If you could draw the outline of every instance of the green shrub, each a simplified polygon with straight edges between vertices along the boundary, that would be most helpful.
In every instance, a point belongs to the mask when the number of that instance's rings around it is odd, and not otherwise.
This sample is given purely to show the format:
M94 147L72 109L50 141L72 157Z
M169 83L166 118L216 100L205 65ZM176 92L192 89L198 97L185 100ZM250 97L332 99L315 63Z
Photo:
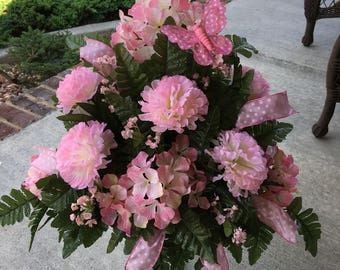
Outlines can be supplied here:
M8 4L12 1L14 0L0 0L0 14L3 14L4 12L7 8Z
M65 40L70 35L69 33L47 34L37 29L35 30L30 29L26 32L23 32L20 37L12 38L10 39L11 55L17 64L17 70L23 73L34 76L38 76L43 80L76 64L79 62L79 52L76 50L70 50L67 46Z
M8 5L6 14L0 16L0 33L8 33L10 36L19 36L23 31L27 31L30 27L34 29L39 29L46 32L68 28L86 24L112 20L118 18L118 9L128 9L134 2L134 0L124 0L120 1L112 0L36 0L12 0L12 2ZM0 34L0 39L3 38Z

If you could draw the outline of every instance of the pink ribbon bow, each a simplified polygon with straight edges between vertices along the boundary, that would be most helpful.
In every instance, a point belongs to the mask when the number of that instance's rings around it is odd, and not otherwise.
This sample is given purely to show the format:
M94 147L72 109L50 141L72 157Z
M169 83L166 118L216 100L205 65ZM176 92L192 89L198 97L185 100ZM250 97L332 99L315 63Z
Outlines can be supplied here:
M258 214L259 220L270 227L281 236L285 240L292 244L296 244L296 236L297 226L288 214L284 211L282 207L271 201L263 198L260 196L253 196L255 207Z
M285 91L280 93L269 95L263 97L248 101L241 109L236 123L236 128L240 129L251 126L257 125L264 122L269 120L273 120L283 118L296 113L296 111L290 106L288 101L287 92Z
M125 270L152 270L153 265L154 266L158 259L164 243L165 235L164 231L159 230L146 242L142 237L139 238L127 260L125 266Z

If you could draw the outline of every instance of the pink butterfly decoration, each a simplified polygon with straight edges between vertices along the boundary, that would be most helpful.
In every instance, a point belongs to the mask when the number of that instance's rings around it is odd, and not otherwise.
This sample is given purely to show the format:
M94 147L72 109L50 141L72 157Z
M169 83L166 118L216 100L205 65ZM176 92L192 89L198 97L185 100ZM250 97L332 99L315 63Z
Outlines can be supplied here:
M206 5L204 9L201 21L196 23L192 26L187 27L187 29L173 25L166 25L161 27L161 32L165 34L171 42L176 43L183 50L192 49L194 54L194 58L197 63L203 66L207 66L213 63L215 54L219 54L228 55L232 50L232 42L227 38L222 35L217 34L225 27L227 19L225 15L226 7L218 0L210 0Z

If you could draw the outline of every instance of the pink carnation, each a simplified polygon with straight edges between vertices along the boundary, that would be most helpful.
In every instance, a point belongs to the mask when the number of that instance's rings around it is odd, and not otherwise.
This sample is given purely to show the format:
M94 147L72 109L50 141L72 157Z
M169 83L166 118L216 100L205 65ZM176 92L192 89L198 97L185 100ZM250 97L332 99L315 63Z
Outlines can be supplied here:
M140 114L139 117L142 121L150 121L154 123L153 131L158 132L163 132L166 130L175 130L179 133L183 133L185 127L191 130L195 130L196 126L195 122L198 120L202 121L205 119L201 116L207 114L208 110L208 100L202 91L198 89L195 83L183 76L176 75L171 77L165 76L160 80L155 80L151 83L151 87L146 86L141 94L144 101L139 101L142 106L141 111L145 114Z
M92 68L78 67L72 71L71 74L66 75L64 80L60 82L56 94L59 101L58 108L62 108L64 114L69 113L72 108L76 103L81 102L85 102L92 98L96 92L99 83L103 78L97 73L93 72Z
M32 156L31 161L31 166L27 172L28 176L25 180L23 184L24 187L36 196L40 197L41 190L37 188L36 184L39 180L43 178L57 173L56 166L56 159L55 157L56 151L53 149L39 147L40 154Z
M224 170L223 174L215 178L215 181L222 178L229 183L228 184L229 189L235 197L240 196L243 189L245 191L244 196L247 196L248 192L256 194L260 186L267 176L267 171L266 160L264 157L264 153L253 137L252 137L246 132L227 131L219 134L218 143L212 150L206 150L206 153L210 155L216 163L219 163L218 170Z
M261 73L257 71L250 67L244 66L242 66L242 74L244 75L250 70L254 70L254 75L253 80L250 85L250 93L249 100L255 99L268 95L269 91L269 84L263 77Z
M283 151L276 146L268 146L266 153L268 164L269 169L268 174L268 180L273 183L276 183L273 185L267 185L268 190L261 196L276 203L281 206L284 207L288 206L292 201L294 197L292 193L297 191L296 185L298 181L296 177L299 171L298 167L294 163L293 157L290 155L286 156Z
M106 125L95 121L90 121L87 123L81 122L70 129L66 135L64 136L59 144L58 149L56 154L57 168L62 178L73 188L80 189L93 186L94 180L99 177L98 170L105 168L108 161L104 158L109 155L111 148L117 147L113 133L109 130L104 131Z

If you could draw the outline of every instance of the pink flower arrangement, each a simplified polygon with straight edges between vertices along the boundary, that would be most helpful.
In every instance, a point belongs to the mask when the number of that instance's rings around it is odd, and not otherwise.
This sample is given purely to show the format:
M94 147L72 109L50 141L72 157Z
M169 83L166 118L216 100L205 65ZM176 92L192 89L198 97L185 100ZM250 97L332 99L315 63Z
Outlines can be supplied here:
M56 167L64 181L68 183L72 187L78 189L82 189L86 187L90 187L94 185L94 181L99 177L98 170L105 168L108 161L104 158L109 155L111 148L117 147L113 134L110 130L104 130L106 125L95 121L90 121L86 123L82 122L71 128L67 134L62 139L58 146L58 149L56 153Z
M303 234L307 249L314 257L321 231L316 214L310 209L301 212L301 198L295 198L298 169L291 155L287 155L277 146L292 129L291 125L277 120L295 113L289 104L286 92L269 95L269 85L258 71L247 73L251 68L240 65L239 53L248 56L257 52L246 40L237 36L220 34L226 24L225 5L218 0L211 0L205 5L187 0L138 0L125 15L120 11L121 23L112 35L110 44L85 37L86 45L80 49L81 63L60 83L57 92L58 106L64 114L58 117L68 130L56 150L39 148L40 154L32 157L30 170L21 190L14 190L0 202L0 224L11 224L22 220L23 214L30 217L30 226L32 238L45 214L59 232L59 237L65 244L64 250L73 251L78 245L91 246L108 228L112 229L108 252L124 239L129 254L124 270L169 269L183 270L186 262L198 257L195 268L214 269L229 269L225 248L236 258L241 258L242 246L247 249L250 264L254 264L268 244L273 230L290 243L296 243L296 233Z
M154 123L153 131L158 132L163 132L166 130L174 130L182 134L186 126L191 130L197 129L195 123L197 120L204 121L203 115L207 114L208 108L208 100L202 91L198 89L195 83L183 76L176 75L171 77L165 76L160 80L156 80L151 83L151 87L146 86L141 94L143 101L140 101L141 107L141 111L145 114L140 114L139 117L142 121L150 121Z
M32 156L31 161L31 166L27 172L28 176L23 184L24 187L38 197L41 198L41 190L37 188L36 184L39 180L43 178L57 173L56 166L56 153L55 149L38 147L40 154Z
M71 72L71 74L66 75L64 80L60 82L56 94L59 102L58 107L63 109L63 113L65 114L69 113L74 105L79 102L85 102L89 100L93 97L102 78L99 74L94 72L92 68L88 68L79 66Z
M257 194L261 184L267 177L266 159L264 157L264 152L253 138L245 132L227 131L219 134L218 143L212 150L207 150L206 153L212 157L215 162L221 164L217 167L224 173L215 177L215 181L223 178L228 184L229 189L233 196L239 196L241 195L247 197L249 192L255 194Z

